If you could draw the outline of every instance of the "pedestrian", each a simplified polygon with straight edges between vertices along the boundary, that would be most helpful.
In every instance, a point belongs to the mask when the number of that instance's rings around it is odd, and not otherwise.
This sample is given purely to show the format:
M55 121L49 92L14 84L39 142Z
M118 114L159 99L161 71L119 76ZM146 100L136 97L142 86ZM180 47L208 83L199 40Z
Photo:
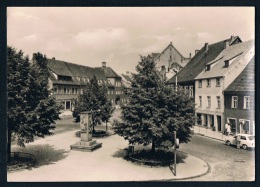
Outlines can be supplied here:
M237 135L236 139L237 149L240 149L240 135Z
M228 125L227 126L226 133L227 131L227 135L228 137L231 131L231 127L229 123L227 123Z
M228 121L225 125L225 127L224 134L227 135Z

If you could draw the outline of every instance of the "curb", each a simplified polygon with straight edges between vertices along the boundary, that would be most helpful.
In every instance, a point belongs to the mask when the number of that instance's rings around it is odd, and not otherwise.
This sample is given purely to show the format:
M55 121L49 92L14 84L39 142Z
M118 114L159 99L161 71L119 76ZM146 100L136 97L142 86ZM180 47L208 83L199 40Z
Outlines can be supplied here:
M223 142L225 142L225 140L220 139L208 136L207 136L203 134L198 133L194 133L194 135L198 135L206 137L212 139L217 140Z
M164 181L164 182L169 181L176 181L190 179L197 178L205 175L211 172L211 167L208 162L205 161L205 160L192 155L184 152L182 151L177 151L183 153L184 153L188 155L192 156L205 162L206 163L208 168L207 171L201 174L193 176L187 177L178 178L170 179L166 179L154 180L150 180L148 181L153 181L157 182L161 181L159 182Z

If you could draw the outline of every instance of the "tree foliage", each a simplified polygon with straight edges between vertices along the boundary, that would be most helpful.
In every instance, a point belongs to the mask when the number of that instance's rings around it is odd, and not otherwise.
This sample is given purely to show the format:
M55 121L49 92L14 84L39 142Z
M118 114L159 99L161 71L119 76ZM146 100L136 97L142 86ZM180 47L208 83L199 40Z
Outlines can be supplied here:
M177 136L180 140L180 142L189 142L191 133L190 129L194 123L194 102L189 96L182 91L175 92L171 87L165 85L165 80L161 78L160 74L156 69L155 64L149 56L147 57L141 57L141 60L136 68L137 74L133 75L131 86L127 93L129 101L127 105L122 107L122 122L116 121L115 122L113 127L116 133L128 140L130 144L139 144L148 145L152 143L152 151L155 151L155 148L168 148L172 146L174 142L173 135L173 131L177 131Z
M107 97L107 88L105 84L103 83L99 85L97 79L94 75L86 85L86 86L83 91L83 94L79 95L79 97L75 104L75 108L73 112L73 116L75 117L77 122L79 121L79 116L81 112L86 111L97 111L93 113L93 118L94 126L98 125L96 124L101 124L101 122L108 122L114 110L110 101ZM95 131L94 127L92 131Z
M7 78L8 82L7 86L8 96L8 142L7 151L10 160L11 142L11 136L14 135L17 139L18 145L25 146L25 143L33 142L35 136L42 137L53 134L50 130L54 129L55 120L59 119L59 107L56 103L54 98L50 96L50 92L48 88L48 74L47 61L46 57L39 53L35 54L32 62L29 61L29 58L24 56L22 51L17 52L15 48L9 47L7 49L7 61L8 71Z

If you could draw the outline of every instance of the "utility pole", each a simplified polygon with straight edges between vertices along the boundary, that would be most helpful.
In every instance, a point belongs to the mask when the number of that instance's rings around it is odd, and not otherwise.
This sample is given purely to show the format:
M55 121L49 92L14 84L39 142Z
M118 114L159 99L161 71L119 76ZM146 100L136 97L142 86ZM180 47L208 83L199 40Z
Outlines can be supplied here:
M174 131L174 175L175 177L177 173L176 168L177 170L176 165L176 150L177 146L176 137L176 131Z

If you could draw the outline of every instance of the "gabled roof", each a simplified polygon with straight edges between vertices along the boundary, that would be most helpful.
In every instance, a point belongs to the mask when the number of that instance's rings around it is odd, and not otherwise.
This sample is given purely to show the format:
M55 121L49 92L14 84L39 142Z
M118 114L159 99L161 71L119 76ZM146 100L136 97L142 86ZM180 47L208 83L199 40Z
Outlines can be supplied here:
M246 92L250 91L254 92L255 90L255 55L250 61L248 64L245 68L233 82L226 88L224 92L226 93L229 92L233 92L246 91Z
M170 44L158 55L154 58L154 61L156 61L164 52L166 50L170 47L172 47L181 57L185 58L173 45L171 41Z
M175 83L176 77L177 75L177 81L179 82L177 83L194 81L195 78L204 70L207 63L213 61L221 52L225 47L226 41L230 43L230 46L231 39L233 43L239 37L235 37L235 39L232 38L225 40L209 45L208 44L208 49L209 50L205 51L205 47L204 45L196 55L188 62L186 66L182 68L179 72L170 79L168 80L168 84L172 84Z
M125 80L130 82L131 80L130 76L122 74L121 73L122 76Z
M66 65L67 62L57 60L53 59L48 59L48 61L47 65L55 74L65 76L72 76L71 72L70 71Z
M251 58L250 59L244 58L247 53L254 47L254 40L250 40L242 43L240 43L230 46L226 49L221 52L216 59L218 60L215 63L215 59L212 61L206 64L212 66L209 71L203 71L194 79L200 79L218 77L224 76L226 73L232 71L232 70L237 64L238 63L242 63L239 65L243 65L245 63L242 61L246 61L245 64L247 64ZM225 63L225 61L229 61L227 60L234 61L228 66L230 67L224 67Z
M50 78L54 83L61 84L85 84L86 82L86 80L81 79L84 78L90 79L96 76L98 80L106 80L106 77L103 70L99 68L94 68L86 66L75 64L58 60L52 59L48 59L48 63L47 64L50 71L55 73L55 74L63 76L67 76L72 77L72 80L71 81L67 80L66 81L58 80L51 74Z
M99 68L94 68L98 71L103 71L105 75L106 78L121 78L112 68L108 67L97 67Z

